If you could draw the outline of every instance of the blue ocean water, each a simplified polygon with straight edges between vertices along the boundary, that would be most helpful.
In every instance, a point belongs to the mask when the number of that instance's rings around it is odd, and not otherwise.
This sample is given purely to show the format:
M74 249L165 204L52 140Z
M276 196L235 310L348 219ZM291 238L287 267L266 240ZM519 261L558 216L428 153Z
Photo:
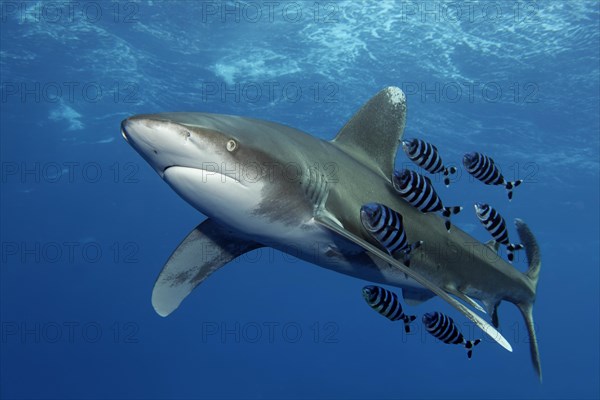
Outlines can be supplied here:
M594 1L403 2L397 1L236 2L152 1L110 2L51 2L1 1L0 6L1 281L0 398L599 398L599 212L600 52L599 5ZM534 313L545 379L540 385L531 366L526 328L516 308L505 303L500 307L501 330L515 349L511 354L486 338L468 361L462 349L437 342L418 326L412 335L368 309L360 293L366 282L334 273L276 251L262 249L242 257L207 279L169 318L158 317L149 301L153 284L166 259L189 231L205 218L177 196L121 137L119 121L134 114L170 111L199 111L250 116L289 125L329 140L365 101L386 86L400 86L407 95L408 113L405 137L422 137L436 144L447 161L458 166L464 152L481 151L493 156L508 178L525 180L510 204L502 188L485 186L463 174L447 189L434 179L446 204L466 207L452 222L483 242L490 238L472 213L472 204L483 199L495 205L508 220L523 218L533 230L542 248L542 268ZM451 314L469 338L483 335L438 298L408 310L419 315L436 309ZM402 152L397 157L398 167L411 165ZM521 253L514 266L525 271L526 261Z

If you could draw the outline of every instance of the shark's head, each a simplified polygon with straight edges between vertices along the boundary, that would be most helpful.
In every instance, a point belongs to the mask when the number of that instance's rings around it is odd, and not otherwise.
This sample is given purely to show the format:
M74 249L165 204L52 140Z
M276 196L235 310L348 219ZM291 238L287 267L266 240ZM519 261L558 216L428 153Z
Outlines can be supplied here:
M374 232L377 228L381 219L382 211L382 206L377 203L367 203L362 206L360 212L361 221L364 227L370 232Z
M468 169L473 169L477 163L479 158L478 153L474 152L466 153L463 157L463 165Z
M253 232L259 218L272 217L273 210L284 214L288 206L283 199L281 204L265 206L263 199L270 194L271 203L282 196L272 195L296 189L291 179L277 179L273 171L268 170L269 166L282 165L286 156L277 153L277 136L268 134L269 128L251 120L240 117L195 113L165 113L149 115L138 115L124 120L121 125L122 134L127 141L182 198L207 216L215 218L226 224L233 224L243 229L245 224L249 232Z
M374 302L376 298L377 295L377 291L375 286L366 286L362 289L362 293L364 298L366 302L370 304Z

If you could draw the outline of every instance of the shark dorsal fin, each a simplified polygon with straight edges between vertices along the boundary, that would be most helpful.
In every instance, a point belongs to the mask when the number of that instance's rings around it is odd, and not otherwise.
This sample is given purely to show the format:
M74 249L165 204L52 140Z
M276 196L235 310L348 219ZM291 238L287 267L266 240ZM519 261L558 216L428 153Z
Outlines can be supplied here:
M387 87L370 99L346 124L340 131L332 142L366 164L370 164L381 171L387 177L391 177L394 169L395 158L398 146L404 131L406 116L406 98L401 89L396 87Z

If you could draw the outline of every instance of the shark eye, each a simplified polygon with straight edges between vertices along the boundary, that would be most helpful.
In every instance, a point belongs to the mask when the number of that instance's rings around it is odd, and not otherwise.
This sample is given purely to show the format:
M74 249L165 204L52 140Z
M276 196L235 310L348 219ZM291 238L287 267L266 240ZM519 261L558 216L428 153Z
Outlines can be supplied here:
M229 152L232 152L236 150L238 146L237 142L235 140L231 139L227 142L227 143L226 147Z

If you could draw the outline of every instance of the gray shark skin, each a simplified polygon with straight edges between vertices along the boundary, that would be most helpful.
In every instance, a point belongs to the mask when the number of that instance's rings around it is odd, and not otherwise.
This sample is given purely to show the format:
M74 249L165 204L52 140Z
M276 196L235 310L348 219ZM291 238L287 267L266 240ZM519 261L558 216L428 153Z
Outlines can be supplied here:
M406 119L406 99L400 88L390 87L379 92L357 112L332 141L325 141L284 125L244 117L199 113L165 113L134 116L123 121L121 127L122 134L129 143L179 195L208 218L195 228L171 255L158 278L153 291L152 304L159 315L168 316L194 288L212 273L240 255L263 246L270 246L330 270L373 282L402 288L405 300L410 304L417 304L435 295L440 296L474 322L506 349L513 350L500 333L455 297L459 298L473 308L482 309L472 298L480 300L485 306L494 326L498 326L497 306L503 300L513 303L520 309L528 327L533 364L541 380L541 367L532 314L541 262L537 242L528 227L520 220L516 221L517 230L525 247L530 269L523 274L498 256L496 243L483 244L456 227L448 234L441 216L419 212L396 194L391 182L396 152L403 133ZM362 226L359 212L362 205L371 202L383 203L402 214L409 242L423 240L423 245L412 254L410 268L383 252Z

